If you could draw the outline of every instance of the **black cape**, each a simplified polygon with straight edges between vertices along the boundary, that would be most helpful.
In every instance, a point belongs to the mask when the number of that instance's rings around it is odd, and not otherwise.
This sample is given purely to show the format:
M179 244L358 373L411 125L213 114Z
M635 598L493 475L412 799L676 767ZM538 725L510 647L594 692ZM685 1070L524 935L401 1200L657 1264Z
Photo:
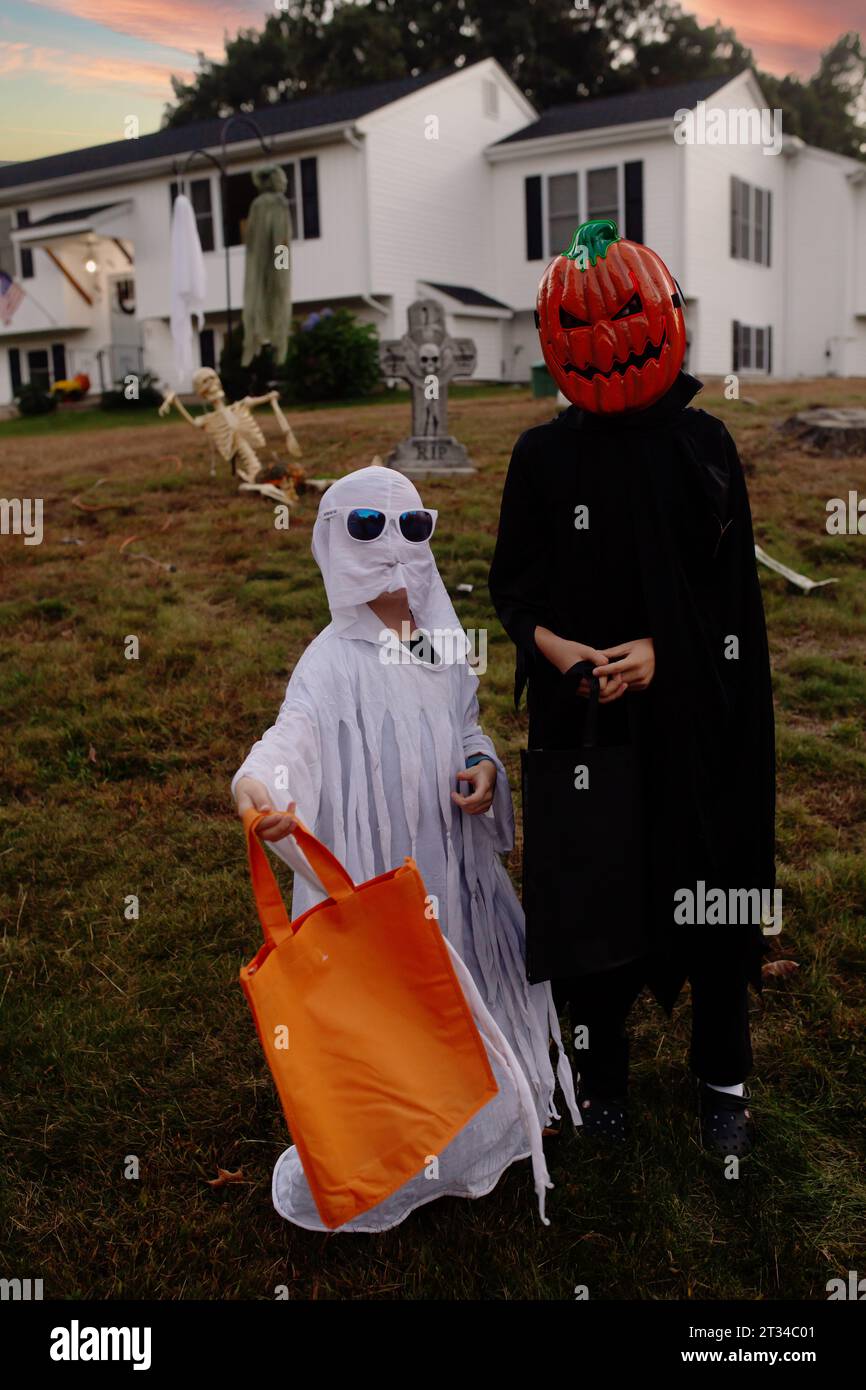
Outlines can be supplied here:
M534 628L540 624L567 638L603 647L649 635L655 640L656 669L652 686L602 709L607 737L618 742L626 705L644 768L646 845L651 868L647 907L655 944L648 981L662 1004L670 1010L694 961L744 971L757 989L767 939L756 926L674 926L674 891L682 888L773 889L775 782L773 706L768 648L746 485L734 442L721 420L688 405L702 384L682 372L668 393L645 411L614 416L593 415L572 406L548 423L525 432L514 447L503 494L498 535L489 581L494 607L517 649L515 704L528 681L530 748L576 746L586 702L575 699L564 722L559 674L534 647ZM590 508L589 529L575 530L575 507ZM729 658L732 637L739 645L736 659Z

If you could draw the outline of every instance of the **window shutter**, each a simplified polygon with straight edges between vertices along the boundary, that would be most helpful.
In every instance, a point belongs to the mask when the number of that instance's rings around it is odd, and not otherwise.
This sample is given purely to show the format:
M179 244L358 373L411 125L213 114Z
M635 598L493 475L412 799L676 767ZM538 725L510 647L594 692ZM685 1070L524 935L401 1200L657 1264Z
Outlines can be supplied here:
M772 190L766 191L765 226L765 264L769 267L771 263L771 226Z
M14 347L8 349L8 353L12 390L13 396L17 395L22 385L20 350Z
M627 239L642 243L644 235L643 198L643 160L625 162L624 169L625 214L625 235Z
M21 276L22 279L34 278L33 250L28 247L19 247ZM30 225L30 217L29 210L18 210L17 215L17 227L22 228Z
M738 372L740 364L739 341L739 335L740 325L738 321L733 321L732 330L733 328L732 339L732 369L734 373Z
M63 380L67 379L66 374L66 356L65 345L62 343L54 343L51 347L53 381Z
M731 175L730 186L730 254L732 258L737 258L737 235L739 210L738 205L738 180Z
M766 369L768 374L772 374L772 325L768 325L766 331Z
M319 238L321 234L320 229L317 166L317 157L308 157L300 160L300 172L303 218L303 239Z
M530 261L543 259L542 215L541 196L541 176L527 176L524 181L525 189L526 259Z

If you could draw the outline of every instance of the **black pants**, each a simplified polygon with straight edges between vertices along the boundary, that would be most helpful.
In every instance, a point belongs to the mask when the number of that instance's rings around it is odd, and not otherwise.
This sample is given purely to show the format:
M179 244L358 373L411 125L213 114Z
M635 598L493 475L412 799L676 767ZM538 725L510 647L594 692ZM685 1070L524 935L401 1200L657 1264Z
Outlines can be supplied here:
M637 960L609 971L554 982L554 996L559 1004L569 1001L572 1031L577 1043L576 1058L582 1087L588 1094L600 1097L624 1095L628 1084L629 1046L625 1022L646 981L646 960ZM710 1085L734 1085L743 1081L753 1068L748 1016L748 986L741 972L717 964L692 969L689 974L692 1000L692 1028L690 1066L695 1074Z

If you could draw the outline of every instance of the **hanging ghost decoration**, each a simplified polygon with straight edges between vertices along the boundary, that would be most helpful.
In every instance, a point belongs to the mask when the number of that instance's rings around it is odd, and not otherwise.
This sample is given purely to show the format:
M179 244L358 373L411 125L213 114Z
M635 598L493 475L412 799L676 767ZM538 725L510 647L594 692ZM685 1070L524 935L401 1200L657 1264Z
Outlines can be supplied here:
M252 173L253 182L260 191L250 207L245 236L246 249L243 315L244 336L242 365L247 366L268 343L273 348L275 363L281 363L286 355L291 318L291 277L290 260L292 235L289 203L286 197L287 177L280 166L263 166Z
M606 219L586 222L578 228L567 251L552 259L539 284L536 318L544 359L553 379L570 402L590 412L604 414L644 409L664 395L679 375L686 344L682 299L675 281L658 255L647 246L621 238L613 221Z

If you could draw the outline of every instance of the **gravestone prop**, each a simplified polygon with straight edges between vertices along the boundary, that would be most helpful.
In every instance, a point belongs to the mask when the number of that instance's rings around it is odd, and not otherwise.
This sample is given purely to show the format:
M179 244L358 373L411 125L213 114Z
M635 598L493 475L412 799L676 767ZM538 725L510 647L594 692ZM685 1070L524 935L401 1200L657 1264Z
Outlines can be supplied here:
M382 342L379 349L381 370L386 377L396 377L409 381L412 397L412 432L387 456L387 465L413 477L468 474L476 472L463 446L448 432L448 387L453 377L470 375L475 370L477 355L474 340L467 338L451 338L446 331L444 309L436 300L415 301L408 309L408 331L401 339Z

